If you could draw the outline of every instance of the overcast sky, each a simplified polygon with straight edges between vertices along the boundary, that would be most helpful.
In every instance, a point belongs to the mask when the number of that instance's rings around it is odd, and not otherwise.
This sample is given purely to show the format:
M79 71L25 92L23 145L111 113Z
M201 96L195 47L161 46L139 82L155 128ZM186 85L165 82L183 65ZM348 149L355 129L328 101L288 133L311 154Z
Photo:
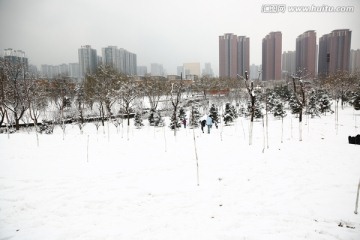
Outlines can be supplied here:
M283 51L295 50L295 40L297 36L308 30L316 30L318 38L336 29L346 28L352 30L352 49L360 49L360 1L356 0L333 1L317 0L295 0L291 1L279 0L168 0L0 0L0 51L2 56L4 49L9 48L24 50L31 64L39 66L43 64L59 65L63 63L78 62L78 49L83 45L91 45L101 56L101 48L111 45L126 49L137 54L138 65L147 65L150 72L150 63L161 63L169 74L176 74L176 67L187 62L200 62L202 69L205 62L210 62L216 75L218 72L218 36L228 33L250 37L250 63L261 64L261 41L270 31L281 31L283 35ZM355 10L351 13L290 13L287 8L284 13L262 13L262 6L273 3L278 4L309 6L313 5L320 6L324 5L333 6L354 6Z

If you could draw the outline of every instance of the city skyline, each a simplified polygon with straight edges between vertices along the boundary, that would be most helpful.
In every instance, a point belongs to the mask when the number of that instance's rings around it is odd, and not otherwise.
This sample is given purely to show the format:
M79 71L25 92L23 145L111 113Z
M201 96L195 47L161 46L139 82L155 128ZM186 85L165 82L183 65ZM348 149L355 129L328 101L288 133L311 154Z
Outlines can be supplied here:
M99 52L106 46L119 46L137 54L138 65L149 67L151 63L161 63L169 74L176 74L177 66L185 62L212 63L214 74L218 76L218 36L225 33L234 33L251 38L250 53L250 64L261 65L261 46L262 38L271 31L281 31L283 35L283 51L290 51L295 50L295 40L298 35L308 30L315 30L318 37L337 29L349 29L353 32L351 49L360 49L360 24L358 20L360 13L360 2L349 0L340 2L336 1L282 1L286 6L295 5L305 5L354 6L354 12L315 12L309 13L299 12L269 13L263 11L268 1L258 1L251 3L239 0L207 0L189 1L191 0L174 1L170 4L164 0L154 0L122 1L108 0L100 1L90 0L86 1L75 0L68 4L58 0L0 0L0 23L1 37L0 46L1 50L9 48L24 50L32 63L38 67L42 64L59 65L63 63L70 63L77 62L77 49L84 45L90 45Z

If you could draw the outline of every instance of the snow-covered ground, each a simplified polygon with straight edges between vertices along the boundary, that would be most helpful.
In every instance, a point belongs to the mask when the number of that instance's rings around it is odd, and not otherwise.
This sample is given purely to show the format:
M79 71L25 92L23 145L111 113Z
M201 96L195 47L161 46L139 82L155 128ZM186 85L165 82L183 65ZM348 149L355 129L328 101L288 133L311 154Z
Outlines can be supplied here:
M193 130L181 128L176 137L168 127L158 128L146 126L141 129L119 127L118 131L113 125L100 129L98 135L94 124L86 124L83 136L76 125L68 125L64 141L61 128L57 127L53 135L40 135L38 147L35 133L24 131L10 135L0 134L0 240L27 240L34 239L59 240L152 239L156 240L169 239L217 239L226 240L277 239L328 239L360 240L360 214L354 215L357 188L360 177L360 145L349 145L347 136L360 134L360 113L348 108L340 111L338 131L336 130L334 114L313 119L305 118L303 128L303 141L299 141L298 119L287 116L284 120L284 140L281 144L281 120L274 120L271 116L269 123L269 148L264 146L262 122L255 122L253 144L249 147L248 134L249 120L240 117L232 127L219 125L219 129L213 128L210 134L202 133L200 128L195 129L196 152L194 143ZM198 187L196 153L198 157L199 181Z

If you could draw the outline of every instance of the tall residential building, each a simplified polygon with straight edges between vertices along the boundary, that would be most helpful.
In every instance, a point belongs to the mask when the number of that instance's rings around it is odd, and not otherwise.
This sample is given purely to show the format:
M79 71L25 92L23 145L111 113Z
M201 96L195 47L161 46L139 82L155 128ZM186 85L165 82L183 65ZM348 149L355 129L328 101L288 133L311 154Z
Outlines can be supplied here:
M296 52L294 51L286 51L288 52L283 52L282 57L282 78L285 79L286 79L287 76L291 76L292 74L296 74Z
M202 75L204 76L213 77L214 75L213 70L211 66L211 63L205 63L205 66L203 70L202 71Z
M232 33L228 33L223 36L219 36L219 73L220 77L229 77L236 78L238 74L243 76L245 71L249 71L250 54L250 40L248 37L235 35Z
M119 49L115 46L109 46L107 47L102 49L102 64L105 65L113 67L116 71L129 75L136 75L137 73L137 58L136 54L130 52L122 48Z
M119 49L120 67L120 72L124 73L128 75L136 75L137 73L137 55L126 50L122 48Z
M337 71L349 71L350 63L351 32L349 29L338 29L340 30L335 30L328 34L323 35L319 40L319 45L318 68L318 74L325 75L331 74Z
M350 55L350 71L351 73L360 72L360 49L356 49L358 50L351 50Z
M317 71L316 68L317 47L316 44L316 33L314 30L310 30L305 32L297 37L296 42L296 71L303 71L306 75L314 77L315 76Z
M24 68L25 71L28 71L29 67L28 59L25 55L25 52L21 50L15 50L11 48L9 48L4 50L4 60L7 61L8 61L14 64L22 64Z
M154 76L164 76L164 72L163 65L161 64L155 63L151 63L151 75Z
M282 33L278 31L276 32L270 32L262 41L262 80L280 80L281 78L281 74L282 40Z
M184 78L184 74L185 72L185 77L191 75L199 77L201 76L200 69L200 63L184 63L183 66L184 71L183 76Z
M106 66L110 66L114 69L118 71L120 70L120 66L119 51L117 47L115 46L107 46L109 47L102 48L102 64Z
M62 76L69 76L69 68L68 64L62 64L60 65L59 66L59 74Z
M90 45L81 46L81 47L82 48L78 49L79 62L80 74L80 78L85 78L86 74L93 74L96 72L98 59L97 55L97 51L94 49L92 49Z
M80 78L80 72L79 63L69 63L69 75L71 78L78 79Z

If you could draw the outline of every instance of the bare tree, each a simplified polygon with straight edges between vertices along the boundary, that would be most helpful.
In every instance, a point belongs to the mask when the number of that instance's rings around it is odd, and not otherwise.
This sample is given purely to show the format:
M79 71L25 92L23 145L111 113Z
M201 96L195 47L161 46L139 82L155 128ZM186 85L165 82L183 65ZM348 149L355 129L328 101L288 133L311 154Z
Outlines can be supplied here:
M22 62L15 62L3 60L0 63L0 72L2 89L2 106L11 114L14 121L16 130L19 130L20 125L19 123L25 112L28 108L27 93L30 87L30 83L28 75L27 70ZM1 111L5 114L4 110Z
M29 113L30 117L34 123L35 128L37 128L39 118L41 114L48 106L48 91L47 93L48 84L46 81L38 80L34 81L34 82L29 90L28 95L28 101L29 107L28 105Z
M119 90L118 93L120 99L120 103L124 111L127 116L127 125L130 126L130 116L133 110L134 102L135 99L140 96L142 92L140 87L140 84L135 81L132 77L127 76L123 76L121 79L121 85Z
M174 126L174 136L176 136L177 126L178 119L177 118L177 112L180 105L181 101L182 92L184 91L184 85L182 80L179 81L171 82L170 82L168 86L169 86L168 91L169 89L170 101L173 107L172 120L175 125Z
M294 96L294 100L295 100L298 107L299 121L299 140L302 141L302 123L303 109L305 108L306 104L306 99L304 82L302 78L300 77L292 76L293 90Z
M92 105L94 102L98 103L97 107L98 107L99 112L102 124L104 126L105 115L106 111L110 121L112 115L111 108L114 103L118 100L118 95L117 93L120 88L120 83L121 77L112 67L108 66L100 66L95 74L87 76L85 80L84 86L85 96L86 101Z
M165 91L165 81L158 78L154 78L149 76L146 76L141 84L141 86L143 90L144 95L148 98L150 104L150 108L154 110L156 110L158 106L160 100L163 95L164 95Z
M250 99L250 120L249 139L249 145L252 145L252 141L253 123L255 114L256 106L255 107L256 100L256 96L254 87L254 83L252 80L249 85L249 82L248 84L249 78L248 73L249 72L245 71L245 86L248 92ZM241 78L242 77L238 75L238 77L239 77Z

